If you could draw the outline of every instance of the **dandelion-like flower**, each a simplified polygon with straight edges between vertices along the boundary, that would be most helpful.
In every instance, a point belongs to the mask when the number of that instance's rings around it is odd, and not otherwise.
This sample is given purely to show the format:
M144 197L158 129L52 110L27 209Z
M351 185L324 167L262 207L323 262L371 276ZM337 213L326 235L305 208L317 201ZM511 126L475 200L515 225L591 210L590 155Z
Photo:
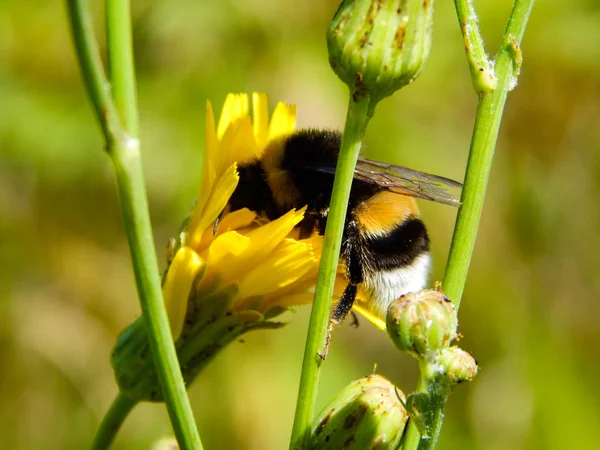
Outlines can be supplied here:
M171 242L168 260L169 264L163 279L163 295L185 382L189 385L202 368L227 344L249 330L260 328L275 328L282 325L272 319L291 306L310 303L318 266L322 237L316 236L305 239L293 239L294 227L303 219L304 209L293 210L273 221L264 220L248 209L228 212L226 206L239 181L237 165L259 158L269 142L293 132L295 127L295 106L278 103L269 122L266 94L252 94L252 120L249 114L249 98L246 94L235 95L229 94L216 127L211 103L207 102L206 144L201 186L197 202L180 235ZM112 356L112 362L121 392L137 400L162 401L143 323L138 319L120 335Z
M263 314L274 308L309 302L311 297L307 291L315 277L318 259L315 252L320 246L320 236L302 240L287 237L303 217L304 210L293 210L271 222L263 220L247 209L225 213L214 227L215 221L224 210L239 181L236 166L259 158L270 141L293 132L295 128L295 106L279 103L269 123L266 94L253 94L253 121L250 116L248 96L244 94L234 95L230 94L227 98L218 124L216 128L211 104L207 103L206 146L200 195L185 230L180 234L178 246L164 279L164 295L173 334L176 339L183 330L185 319L194 315L200 301L216 292L235 291L230 298L230 311L252 310ZM193 288L197 302L188 302L189 292Z

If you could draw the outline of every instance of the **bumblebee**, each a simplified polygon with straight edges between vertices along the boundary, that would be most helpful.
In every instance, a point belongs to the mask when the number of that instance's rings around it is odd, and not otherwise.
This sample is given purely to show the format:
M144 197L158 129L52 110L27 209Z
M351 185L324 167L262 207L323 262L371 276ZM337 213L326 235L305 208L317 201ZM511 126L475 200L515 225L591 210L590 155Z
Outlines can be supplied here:
M369 311L383 318L390 303L402 295L425 287L430 266L429 238L414 198L420 198L455 206L461 204L447 189L462 185L449 179L397 166L359 159L355 171L344 228L340 256L348 283L340 300L336 305L331 316L332 323L340 323L351 312L359 287ZM271 220L278 218L293 208L307 207L304 219L299 225L301 237L306 237L315 232L324 235L342 135L337 131L308 129L301 130L272 142L259 160L248 161L238 167L239 183L229 202L230 210L247 208Z

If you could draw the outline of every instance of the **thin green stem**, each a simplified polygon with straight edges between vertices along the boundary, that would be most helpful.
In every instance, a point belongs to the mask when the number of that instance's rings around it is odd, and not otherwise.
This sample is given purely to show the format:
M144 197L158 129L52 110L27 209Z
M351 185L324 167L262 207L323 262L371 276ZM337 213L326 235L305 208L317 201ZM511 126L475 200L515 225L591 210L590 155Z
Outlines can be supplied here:
M181 449L202 449L201 443L179 366L162 295L158 265L153 240L137 135L137 107L135 103L135 79L132 56L129 6L126 0L107 2L110 39L108 57L111 64L111 74L115 84L114 101L109 92L109 84L102 67L97 44L94 37L87 3L83 0L67 0L67 4L74 42L84 81L97 117L100 123L114 166L125 231L127 235L143 318L148 330L150 345L157 369L159 380L176 438ZM116 73L118 67L121 72Z
M481 93L490 91L496 88L497 82L494 72L493 66L486 53L483 40L481 36L478 24L478 18L473 6L472 0L455 0L455 6L459 20L465 48L468 63L474 88L477 93Z
M145 324L147 328L152 352L156 365L159 380L176 438L181 449L198 449L202 448L179 365L162 296L158 265L153 244L146 194L137 140L131 140L133 145L126 147L118 146L114 148L113 160L125 230L128 239L135 277Z
M129 135L137 138L139 125L137 105L136 85L133 52L130 2L126 0L106 0L106 32L108 52L108 64L110 80L112 88L112 94L124 126Z
M95 39L87 2L83 0L67 0L68 13L75 49L84 83L104 136L108 144L116 139L121 139L123 134L122 125L115 105L110 94L110 84L105 76L97 43Z
M515 61L515 54L521 54L518 49L524 33L534 0L516 0L506 28L502 45L496 60L497 88L480 96L471 143L461 200L462 204L458 214L443 284L444 291L458 309L462 297L482 211L495 148L503 112L508 92L516 82L514 75L521 61Z
M515 85L522 58L519 46L524 34L529 17L535 0L516 0L506 28L501 48L497 56L495 65L497 81L497 87L492 90L475 90L480 94L461 199L462 205L458 213L443 284L444 292L453 302L458 312L463 293L480 220L499 130L507 94ZM429 425L435 430L430 439L422 439L414 423L409 423L403 450L422 450L434 448L440 434L445 397L432 412L432 417L439 419ZM455 0L456 9L461 25L467 20L478 20L469 0ZM424 386L421 380L419 386ZM469 55L469 62L473 58Z
M304 446L310 434L315 408L320 369L323 360L319 354L325 346L328 329L329 315L333 293L349 196L355 168L365 130L372 113L369 98L365 96L355 100L351 94L335 176L318 275L308 331L295 416L291 440L290 449L295 450Z
M106 414L105 414L91 446L91 450L104 450L109 449L117 434L127 417L137 402L119 393L114 400Z

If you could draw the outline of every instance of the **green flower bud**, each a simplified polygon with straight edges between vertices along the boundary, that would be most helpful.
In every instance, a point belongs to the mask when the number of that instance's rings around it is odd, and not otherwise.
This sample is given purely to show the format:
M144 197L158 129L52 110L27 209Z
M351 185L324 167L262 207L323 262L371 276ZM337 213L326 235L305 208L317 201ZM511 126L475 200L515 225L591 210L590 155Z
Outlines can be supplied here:
M408 415L402 404L405 400L404 395L399 391L386 379L378 375L371 375L353 382L334 398L332 402L323 409L317 418L307 449L312 450L332 450L395 449L401 440Z
M400 349L411 353L418 358L432 359L438 350L449 346L451 341L456 338L457 322L457 316L453 305L450 301L442 292L435 290L424 290L416 293L410 293L401 297L390 305L387 314L387 331L396 346Z
M441 350L438 357L439 368L445 372L445 377L452 385L466 381L472 381L476 375L478 371L477 361L467 352L455 346Z
M327 36L330 64L337 75L355 92L365 91L376 101L390 95L397 90L410 83L418 76L430 51L432 31L433 0L344 0L337 11L330 25Z
M188 322L176 343L177 355L185 383L189 387L200 372L219 352L246 332L257 329L274 329L282 327L283 323L267 320L258 311L246 310L233 312L228 310L232 300L237 292L235 288L212 294L204 293L196 298L202 302L202 308L191 307L190 311L192 315L188 317ZM137 401L147 401L158 402L163 400L159 382L151 352L146 328L142 318L138 318L120 334L111 355L111 361L118 386L121 394ZM274 313L271 317L278 315Z

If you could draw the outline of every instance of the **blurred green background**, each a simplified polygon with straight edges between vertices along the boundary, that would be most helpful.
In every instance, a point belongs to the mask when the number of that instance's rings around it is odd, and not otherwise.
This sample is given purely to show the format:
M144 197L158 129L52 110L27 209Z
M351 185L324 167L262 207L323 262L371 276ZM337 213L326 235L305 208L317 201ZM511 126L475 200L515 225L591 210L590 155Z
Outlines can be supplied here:
M596 0L547 1L537 3L522 45L525 61L517 89L509 96L479 236L460 313L461 347L475 354L481 373L472 384L459 386L449 400L439 449L546 449L597 448L600 441L600 275L600 3ZM0 449L86 449L116 390L108 357L117 333L139 314L109 159L102 152L102 141L75 65L63 2L3 0L0 15ZM272 100L298 104L298 126L342 127L347 93L329 68L323 34L338 4L334 0L297 2L272 0L220 1L173 0L168 2L133 1L144 164L156 242L161 259L168 238L175 233L197 192L204 128L204 104L209 98L218 112L227 92L266 91ZM225 350L189 391L206 449L286 449L295 405L308 313L306 308L288 316L290 324L282 330L254 332ZM433 51L420 80L380 104L366 136L366 155L462 180L476 105L452 1L437 1ZM373 366L408 392L415 385L415 361L398 353L387 338L363 320L358 330L346 325L336 332L322 378L319 406L353 379L372 372ZM146 449L171 431L163 405L144 404L135 409L118 438L115 449ZM435 262L432 281L442 278L455 214L451 208L422 202L423 215L430 228ZM488 52L497 50L511 5L509 0L489 0L476 2ZM94 2L97 32L102 39L102 2Z

